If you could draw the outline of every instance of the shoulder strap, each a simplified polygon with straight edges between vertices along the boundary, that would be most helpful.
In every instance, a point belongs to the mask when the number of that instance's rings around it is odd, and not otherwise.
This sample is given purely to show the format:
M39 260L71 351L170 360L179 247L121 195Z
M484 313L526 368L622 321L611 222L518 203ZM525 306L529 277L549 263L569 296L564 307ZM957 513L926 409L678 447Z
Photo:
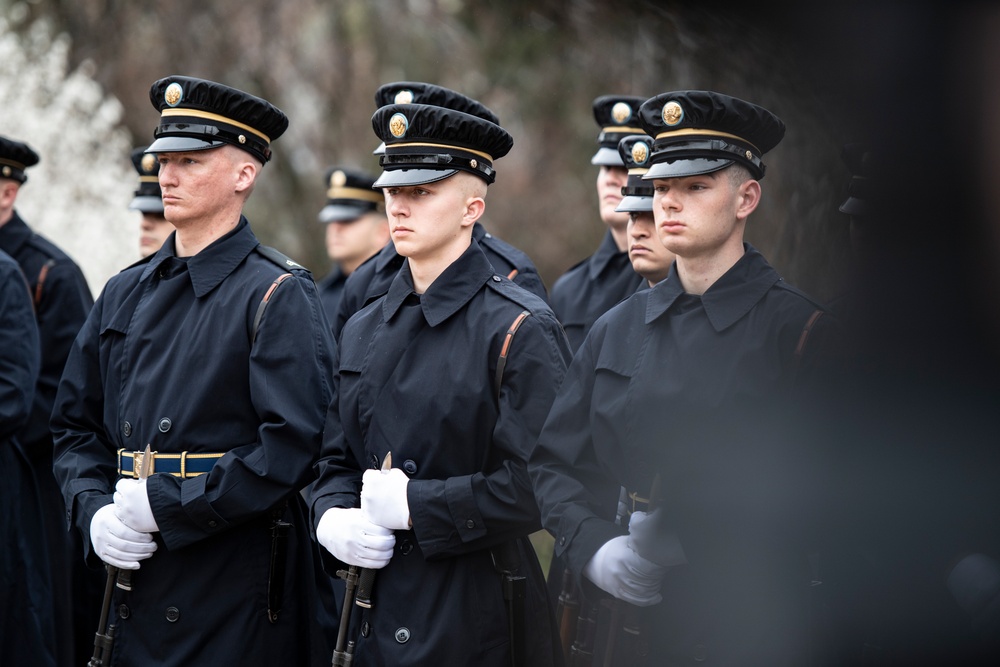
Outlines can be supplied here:
M33 302L36 312L40 304L43 292L43 287L49 271L56 263L54 259L48 259L42 266L39 273L33 296Z
M262 318L271 297L280 284L288 278L292 277L292 273L285 273L278 276L267 290L258 307L254 318L250 341L252 346L254 344L260 322Z
M798 343L794 352L795 366L799 366L806 347L807 342L812 329L825 312L817 308L811 315L804 326L799 338Z
M494 387L497 398L499 399L502 382L502 377L507 358L509 354L510 345L516 332L524 321L524 320L532 314L527 310L523 310L514 320L509 327L507 331L498 360L496 369Z

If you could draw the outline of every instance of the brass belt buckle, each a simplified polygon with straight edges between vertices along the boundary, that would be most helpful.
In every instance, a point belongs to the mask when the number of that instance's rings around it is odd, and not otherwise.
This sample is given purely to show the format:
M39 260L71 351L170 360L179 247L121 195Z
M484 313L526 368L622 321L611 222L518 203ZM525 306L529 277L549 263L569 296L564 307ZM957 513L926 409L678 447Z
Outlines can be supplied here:
M146 452L138 451L133 451L133 478L138 479L144 479L150 474L155 473L155 457L157 452L150 451L147 446ZM148 462L144 460L148 456Z

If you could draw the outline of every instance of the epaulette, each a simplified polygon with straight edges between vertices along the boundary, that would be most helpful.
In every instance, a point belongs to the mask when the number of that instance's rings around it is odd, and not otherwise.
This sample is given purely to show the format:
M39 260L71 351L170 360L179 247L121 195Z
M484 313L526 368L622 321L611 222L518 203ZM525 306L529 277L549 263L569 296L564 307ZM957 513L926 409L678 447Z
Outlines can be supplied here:
M487 232L480 241L481 244L487 246L492 251L506 260L515 268L530 265L530 258L521 250L503 240L498 238Z
M486 283L493 291L497 293L527 310L533 313L548 308L547 304L539 297L535 294L521 287L507 278L495 274Z
M291 270L300 270L312 274L309 270L277 250L259 243L254 249L262 256L269 260L281 268L286 271Z
M819 310L826 311L830 311L829 307L815 299L798 288L784 281L783 277L779 279L775 284L776 287L795 294Z

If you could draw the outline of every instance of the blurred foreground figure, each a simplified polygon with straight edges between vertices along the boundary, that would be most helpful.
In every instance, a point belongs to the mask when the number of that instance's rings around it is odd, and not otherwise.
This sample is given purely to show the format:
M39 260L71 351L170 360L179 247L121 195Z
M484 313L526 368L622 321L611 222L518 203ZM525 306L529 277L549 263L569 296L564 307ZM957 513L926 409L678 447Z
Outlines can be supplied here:
M596 632L580 630L569 655L572 664L659 665L801 665L807 663L808 538L799 489L810 464L783 433L791 409L821 377L825 356L835 348L837 326L819 305L784 281L743 237L747 221L761 200L762 156L782 139L785 126L772 112L742 100L709 91L681 91L650 98L637 111L644 132L655 138L645 180L653 185L652 210L660 240L676 258L665 280L629 298L599 318L574 359L554 403L529 466L546 528L554 535L556 553L584 583L583 620L596 621ZM629 507L619 516L619 491L626 488Z

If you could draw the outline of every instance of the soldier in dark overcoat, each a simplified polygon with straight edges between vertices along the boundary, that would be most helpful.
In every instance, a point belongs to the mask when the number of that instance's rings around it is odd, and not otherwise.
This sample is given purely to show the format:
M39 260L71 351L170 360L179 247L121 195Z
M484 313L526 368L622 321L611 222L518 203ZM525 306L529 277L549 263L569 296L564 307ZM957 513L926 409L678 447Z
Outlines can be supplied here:
M373 257L360 266L346 281L338 314L332 321L335 335L338 339L346 321L372 299L384 295L404 260L390 241ZM456 91L429 83L402 81L382 85L375 91L376 108L396 103L412 103L439 106L470 114L499 125L499 120L495 113L481 103ZM480 220L473 227L473 237L499 274L507 277L520 286L546 300L547 292L535 265L526 253L489 232ZM385 150L381 144L375 151L378 156Z
M386 144L382 174L375 185L384 189L394 247L406 259L385 296L369 304L348 322L341 335L335 400L330 407L312 503L317 540L332 555L330 573L346 565L376 569L370 609L356 608L347 638L355 642L354 663L367 665L428 664L499 666L514 664L551 665L559 661L541 570L527 537L540 528L526 469L527 459L569 358L568 344L553 314L543 301L497 273L472 235L473 224L483 214L487 185L495 179L494 160L506 154L513 143L507 131L483 118L430 105L398 104L381 107L372 118L375 131ZM504 599L506 584L524 589Z
M653 185L653 213L661 240L677 256L666 279L622 302L597 321L572 363L533 454L530 469L546 528L555 536L555 551L584 582L588 600L600 599L599 632L588 647L598 664L663 665L711 664L776 665L808 664L808 602L810 587L809 476L808 440L795 440L796 400L821 394L827 359L836 358L838 326L819 304L788 284L743 237L745 223L760 201L761 156L781 140L785 126L774 114L748 102L709 91L683 91L652 97L639 108L641 126L654 140L647 178ZM620 488L627 490L627 512L618 517Z
M283 255L260 245L241 211L276 140L287 127L286 115L265 100L218 83L172 75L153 83L149 97L162 116L149 151L157 155L165 216L177 228L158 251L110 279L75 344L59 388L53 420L56 472L64 493L67 518L86 538L86 559L134 572L129 591L116 586L110 608L114 630L113 665L309 664L314 599L310 594L313 564L300 488L307 483L318 452L332 383L331 342L311 274ZM147 479L139 479L147 444L153 458Z
M41 521L36 505L24 501L34 493L31 466L17 440L30 416L40 363L39 337L27 285L18 264L0 249L0 468L4 471L5 481L0 487L0 538L5 546L0 552L0 639L0 653L9 664L55 665L50 608L37 609L32 597L33 590L48 574L32 540L25 540L27 524ZM38 534L28 532L28 538Z
M31 415L18 440L34 480L20 501L24 512L38 512L38 521L24 521L24 542L34 544L32 550L38 563L49 574L32 583L33 607L53 634L52 647L58 665L75 664L85 659L86 644L95 623L101 583L80 564L78 538L64 530L61 494L52 472L52 439L49 423L58 383L72 344L93 304L93 297L80 267L62 249L29 227L14 207L20 190L28 181L27 171L41 161L36 152L24 143L0 136L0 247L18 262L29 284L40 337L41 366Z

